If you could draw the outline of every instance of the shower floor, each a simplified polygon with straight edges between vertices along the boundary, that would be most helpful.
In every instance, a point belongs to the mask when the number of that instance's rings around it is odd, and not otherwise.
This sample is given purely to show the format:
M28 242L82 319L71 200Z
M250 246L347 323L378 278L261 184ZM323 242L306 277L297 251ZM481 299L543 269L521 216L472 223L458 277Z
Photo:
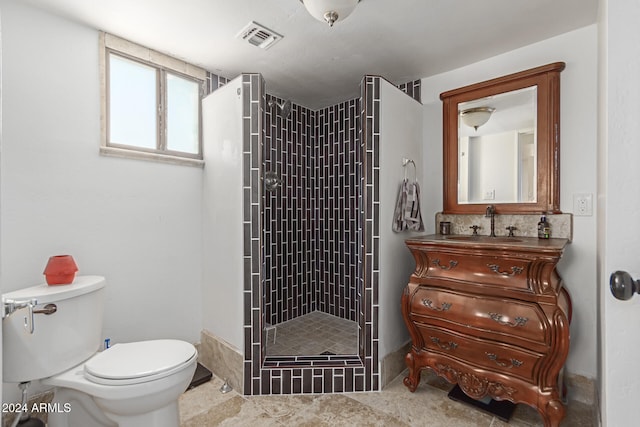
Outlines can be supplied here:
M358 353L358 326L357 322L343 319L321 312L316 311L276 325L276 339L274 344L274 331L268 331L266 352L268 356L283 355L297 356L304 355L319 355L327 352L338 355L353 355Z

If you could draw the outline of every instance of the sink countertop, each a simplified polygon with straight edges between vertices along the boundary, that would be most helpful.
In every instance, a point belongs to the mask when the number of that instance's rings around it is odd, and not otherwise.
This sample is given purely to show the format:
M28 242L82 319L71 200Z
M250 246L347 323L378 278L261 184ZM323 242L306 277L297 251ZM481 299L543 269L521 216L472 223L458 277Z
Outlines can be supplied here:
M523 237L517 236L513 237L501 236L493 237L478 235L480 236L466 235L452 235L430 234L432 235L417 236L412 238L406 239L406 244L414 244L431 243L439 245L456 245L468 247L485 247L489 246L513 248L525 248L562 250L569 240L564 238L560 238L540 239L536 237Z

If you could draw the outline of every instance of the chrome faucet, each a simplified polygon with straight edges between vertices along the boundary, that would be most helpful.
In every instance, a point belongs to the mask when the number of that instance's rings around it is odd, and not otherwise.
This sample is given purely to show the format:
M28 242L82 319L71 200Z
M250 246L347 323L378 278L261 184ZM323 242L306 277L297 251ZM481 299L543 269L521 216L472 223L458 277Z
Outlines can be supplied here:
M495 206L493 205L489 205L486 210L486 212L485 217L489 217L490 219L490 233L489 237L496 237L495 232Z

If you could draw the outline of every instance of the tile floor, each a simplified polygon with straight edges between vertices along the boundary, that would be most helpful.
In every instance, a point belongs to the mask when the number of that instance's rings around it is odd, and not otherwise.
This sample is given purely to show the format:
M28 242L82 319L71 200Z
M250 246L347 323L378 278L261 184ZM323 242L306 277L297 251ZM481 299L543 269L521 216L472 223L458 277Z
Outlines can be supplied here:
M447 393L452 385L424 370L422 381L414 393L409 392L402 383L405 373L399 376L380 392L310 395L241 396L234 391L224 394L218 392L223 382L214 376L211 381L184 393L180 399L181 427L238 426L264 427L273 426L302 427L376 426L393 427L533 427L544 426L536 410L525 405L518 405L512 418L508 424L496 418L448 398ZM566 418L562 421L561 427L578 427L593 426L592 406L579 402L570 400Z
M318 355L327 351L337 355L357 354L358 346L358 326L357 322L342 319L332 315L316 311L277 325L275 331L269 331L267 342L267 356L281 355L295 356L300 355Z

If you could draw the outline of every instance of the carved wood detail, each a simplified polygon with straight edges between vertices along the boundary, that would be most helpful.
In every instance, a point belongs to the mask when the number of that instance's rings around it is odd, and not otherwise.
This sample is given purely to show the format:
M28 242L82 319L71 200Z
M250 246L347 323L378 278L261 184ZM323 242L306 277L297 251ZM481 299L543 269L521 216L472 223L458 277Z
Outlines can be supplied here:
M479 399L487 395L501 399L509 399L514 400L517 392L516 388L508 386L499 382L489 380L488 378L477 375L472 372L461 371L444 364L436 364L436 372L444 376L452 383L457 383L464 392L469 396L475 399Z

